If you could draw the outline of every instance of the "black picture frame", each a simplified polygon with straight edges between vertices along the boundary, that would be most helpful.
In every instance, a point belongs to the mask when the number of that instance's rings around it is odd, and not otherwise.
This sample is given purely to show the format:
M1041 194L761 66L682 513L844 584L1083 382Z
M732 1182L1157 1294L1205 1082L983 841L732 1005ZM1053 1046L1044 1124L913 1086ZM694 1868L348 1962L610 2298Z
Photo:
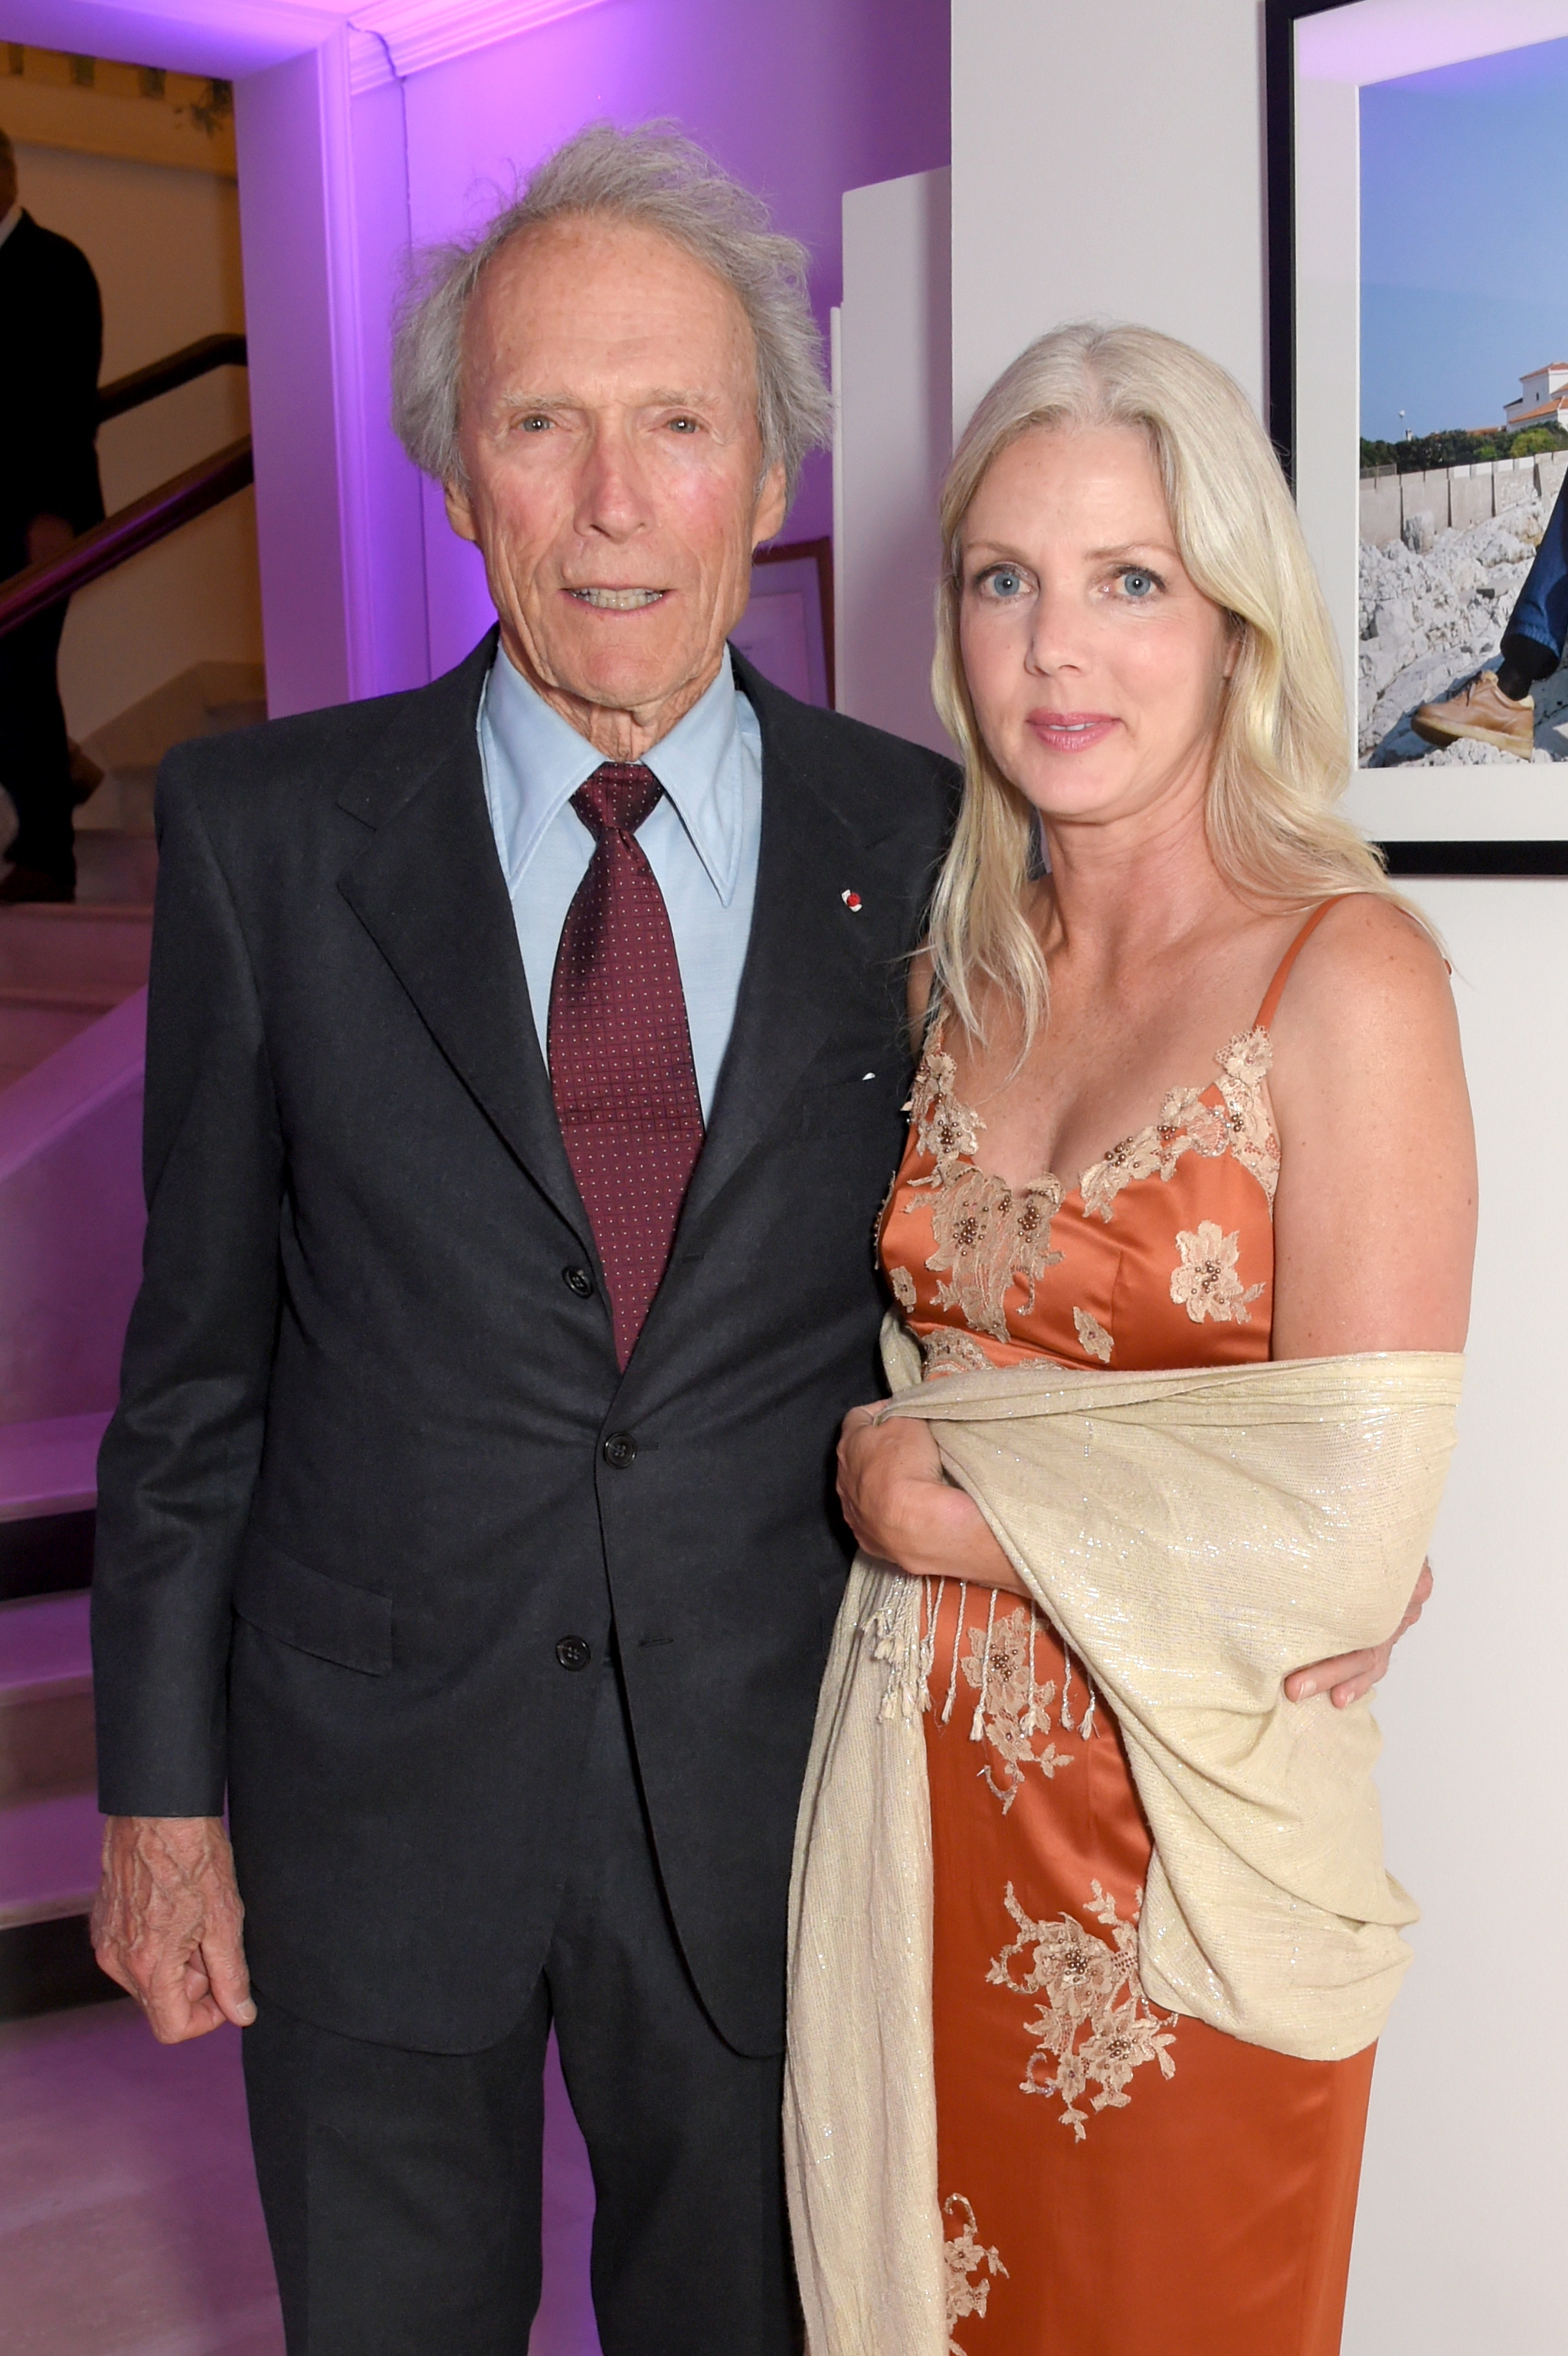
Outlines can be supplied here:
M1298 23L1355 5L1357 0L1264 0L1264 72L1266 305L1265 380L1269 432L1287 479L1295 490L1297 429L1296 145L1296 33ZM1390 873L1398 876L1568 876L1568 840L1400 841L1379 844Z

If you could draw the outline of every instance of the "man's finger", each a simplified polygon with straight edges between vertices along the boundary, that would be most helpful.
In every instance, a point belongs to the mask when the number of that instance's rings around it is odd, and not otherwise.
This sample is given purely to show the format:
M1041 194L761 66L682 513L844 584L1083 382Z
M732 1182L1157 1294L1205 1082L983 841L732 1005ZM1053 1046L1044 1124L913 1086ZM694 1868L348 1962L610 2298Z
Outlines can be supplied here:
M1292 1700L1305 1700L1321 1691L1335 1690L1343 1683L1367 1675L1374 1669L1381 1656L1377 1651L1369 1648L1312 1665L1295 1673L1285 1681L1285 1692Z
M240 1940L208 1938L200 1951L206 1968L211 1997L224 2019L238 2027L247 2027L256 2019L256 2008L251 1994L248 1970Z

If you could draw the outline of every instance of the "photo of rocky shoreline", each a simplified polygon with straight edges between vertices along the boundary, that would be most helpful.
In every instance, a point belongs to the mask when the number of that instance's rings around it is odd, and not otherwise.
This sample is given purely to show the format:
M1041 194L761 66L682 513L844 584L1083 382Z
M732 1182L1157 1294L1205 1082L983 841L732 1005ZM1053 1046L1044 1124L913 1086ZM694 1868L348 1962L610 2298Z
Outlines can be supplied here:
M1443 700L1498 657L1501 633L1535 555L1551 502L1537 494L1521 498L1500 513L1457 529L1436 527L1429 511L1407 512L1401 536L1380 544L1363 541L1360 551L1359 755L1362 766L1470 765L1517 767L1515 755L1470 741L1435 750L1413 733L1409 717L1422 704ZM1568 760L1568 666L1535 687L1535 763Z

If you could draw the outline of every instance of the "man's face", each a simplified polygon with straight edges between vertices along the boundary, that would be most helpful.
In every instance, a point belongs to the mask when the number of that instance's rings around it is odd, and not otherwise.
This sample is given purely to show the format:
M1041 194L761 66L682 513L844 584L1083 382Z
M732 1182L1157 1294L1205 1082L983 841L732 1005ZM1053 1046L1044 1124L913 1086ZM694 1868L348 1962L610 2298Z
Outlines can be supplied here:
M697 701L717 672L725 639L748 601L752 549L780 528L785 505L782 467L762 481L752 333L737 296L702 264L659 233L623 220L582 216L523 233L492 261L472 300L465 327L460 438L467 484L446 487L453 528L481 547L508 656L556 708L612 757L636 758Z
M0 156L0 219L4 218L16 202L18 194L18 181L14 157Z

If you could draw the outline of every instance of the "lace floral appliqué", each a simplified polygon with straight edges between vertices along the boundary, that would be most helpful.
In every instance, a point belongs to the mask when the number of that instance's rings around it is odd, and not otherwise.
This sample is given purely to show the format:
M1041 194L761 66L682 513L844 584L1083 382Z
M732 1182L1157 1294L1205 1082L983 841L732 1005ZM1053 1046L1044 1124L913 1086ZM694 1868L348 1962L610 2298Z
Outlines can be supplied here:
M1050 1246L1051 1223L1062 1202L1061 1182L1050 1173L1016 1188L973 1163L981 1120L953 1095L955 1062L941 1049L938 1032L926 1050L910 1104L917 1148L933 1158L933 1174L912 1183L912 1191L929 1191L934 1249L925 1263L933 1273L949 1278L937 1288L937 1307L956 1308L971 1329L1004 1342L1010 1339L1004 1303L1015 1285L1022 1295L1020 1316L1032 1312L1039 1278L1062 1257Z
M1196 1232L1179 1231L1176 1238L1181 1259L1169 1279L1172 1302L1185 1306L1190 1321L1199 1324L1210 1316L1217 1322L1250 1323L1249 1306L1266 1288L1262 1282L1244 1289L1235 1270L1240 1250L1240 1230L1226 1237L1215 1221L1201 1221Z
M938 1326L929 1334L920 1338L926 1377L951 1373L990 1370L991 1362L970 1336L949 1327Z
M1089 2098L1092 2111L1129 2105L1126 2087L1136 2069L1154 2060L1168 2081L1176 2070L1168 2050L1173 2042L1174 2016L1160 2015L1148 2006L1138 1977L1136 1918L1143 1896L1136 1893L1132 1922L1119 1921L1115 1901L1094 1880L1086 1912L1110 1929L1108 1941L1065 1913L1054 1922L1034 1922L1024 1912L1009 1881L1004 1900L1019 1934L992 1961L987 1983L1044 1997L1039 2013L1026 2025L1036 2044L1019 2091L1062 2099L1061 2124L1070 2126L1076 2141L1084 2141L1089 2114L1078 2103L1092 2083L1100 2090Z
M992 2277L1008 2275L997 2249L979 2244L974 2210L965 2197L952 2194L943 2203L944 2220L959 2219L960 2231L944 2238L946 2326L949 2331L949 2356L965 2356L952 2334L955 2324L969 2316L985 2319Z
M1072 1754L1059 1752L1050 1737L1051 1708L1056 1694L1055 1681L1038 1682L1034 1674L1036 1620L1032 1612L1021 1605L1000 1619L993 1613L987 1629L968 1628L969 1654L959 1662L966 1683L979 1695L970 1732L973 1740L984 1740L997 1755L1002 1781L998 1783L989 1762L980 1771L988 1788L1001 1802L1004 1815L1009 1811L1029 1765L1038 1766L1046 1779L1052 1780L1057 1768L1072 1765ZM1036 1748L1036 1734L1044 1736L1043 1748Z
M1157 1176L1168 1183L1182 1155L1190 1151L1214 1159L1227 1151L1259 1181L1272 1205L1277 1181L1280 1151L1271 1119L1264 1084L1272 1064L1272 1046L1267 1031L1257 1029L1232 1039L1217 1055L1219 1107L1204 1102L1204 1090L1182 1087L1168 1092L1157 1120L1118 1144L1083 1174L1081 1190L1084 1216L1096 1215L1109 1224L1117 1194L1129 1183Z
M888 1279L891 1291L901 1309L908 1315L912 1313L917 1304L917 1294L914 1280L909 1270L901 1265L894 1265L888 1270Z
M1104 1364L1109 1364L1115 1346L1113 1337L1092 1313L1075 1306L1073 1312L1074 1326L1080 1344L1086 1354Z

